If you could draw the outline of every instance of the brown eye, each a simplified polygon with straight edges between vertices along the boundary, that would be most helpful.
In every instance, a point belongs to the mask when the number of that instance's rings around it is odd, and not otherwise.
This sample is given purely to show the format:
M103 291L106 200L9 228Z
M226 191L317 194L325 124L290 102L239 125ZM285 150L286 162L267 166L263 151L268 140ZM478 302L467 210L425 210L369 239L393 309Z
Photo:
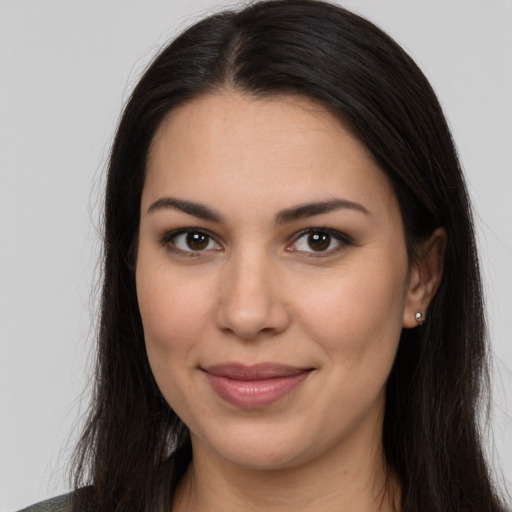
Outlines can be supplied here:
M221 246L206 232L195 230L185 230L171 235L164 238L164 244L171 249L173 248L186 253L199 252L213 250L220 250Z
M315 251L324 251L330 247L331 241L331 235L327 233L319 232L313 232L308 235L307 240L309 247Z
M311 229L303 232L298 236L293 244L288 250L296 251L304 253L314 253L329 255L351 244L350 238L343 233L336 230L326 228L322 229Z
M192 250L201 250L205 249L208 245L210 237L204 233L200 232L189 232L186 237L186 243L188 247Z

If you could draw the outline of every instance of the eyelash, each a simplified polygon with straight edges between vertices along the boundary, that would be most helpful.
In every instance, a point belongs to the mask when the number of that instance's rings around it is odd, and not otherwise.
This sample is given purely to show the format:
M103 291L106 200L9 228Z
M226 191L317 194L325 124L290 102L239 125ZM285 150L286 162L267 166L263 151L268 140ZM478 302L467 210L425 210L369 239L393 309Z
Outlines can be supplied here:
M324 251L297 251L303 253L304 257L312 257L317 258L328 257L341 251L348 246L353 245L352 239L347 235L337 230L323 227L315 227L313 228L309 228L300 232L294 236L293 241L291 245L296 245L301 238L315 234L323 234L328 235L331 239L330 243L333 239L339 243L335 247Z
M297 251L305 257L311 257L316 258L327 257L339 252L348 246L353 245L352 239L347 235L337 230L321 227L315 227L306 229L294 235L291 242L287 247L287 251L294 252L293 249L289 249L290 246L295 245L304 237L315 234L322 234L327 235L331 238L329 244L334 240L339 243L333 248L322 251ZM173 252L186 257L198 257L207 250L184 250L176 247L173 241L179 236L185 234L201 234L208 238L208 244L213 241L220 249L222 245L218 243L213 235L204 229L203 228L184 228L166 233L162 238L160 242L164 247Z
M184 228L177 230L171 231L167 233L163 236L161 240L161 244L170 251L186 257L196 257L200 256L202 252L206 252L203 250L183 250L175 246L173 241L179 236L185 234L199 234L203 235L209 239L209 241L214 241L219 247L220 245L216 240L209 232L199 228L194 228Z

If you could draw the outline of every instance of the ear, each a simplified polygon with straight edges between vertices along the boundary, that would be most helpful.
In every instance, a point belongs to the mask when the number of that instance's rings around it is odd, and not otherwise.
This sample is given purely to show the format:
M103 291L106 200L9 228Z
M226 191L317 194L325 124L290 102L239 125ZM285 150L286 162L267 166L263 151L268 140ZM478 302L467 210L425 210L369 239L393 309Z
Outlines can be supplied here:
M422 245L419 251L416 261L412 267L410 273L403 317L403 327L408 328L414 328L426 319L428 307L440 284L442 276L447 237L446 232L443 228L438 228L432 234ZM417 320L416 316L417 312L421 314L421 320Z

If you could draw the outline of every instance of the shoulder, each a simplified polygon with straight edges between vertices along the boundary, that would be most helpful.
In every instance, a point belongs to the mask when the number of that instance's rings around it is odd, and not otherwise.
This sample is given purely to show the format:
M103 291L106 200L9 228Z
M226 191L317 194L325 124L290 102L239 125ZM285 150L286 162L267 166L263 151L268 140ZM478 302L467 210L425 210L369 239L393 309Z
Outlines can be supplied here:
M58 496L30 506L18 512L71 512L71 507L72 497L73 493L69 493L64 495Z

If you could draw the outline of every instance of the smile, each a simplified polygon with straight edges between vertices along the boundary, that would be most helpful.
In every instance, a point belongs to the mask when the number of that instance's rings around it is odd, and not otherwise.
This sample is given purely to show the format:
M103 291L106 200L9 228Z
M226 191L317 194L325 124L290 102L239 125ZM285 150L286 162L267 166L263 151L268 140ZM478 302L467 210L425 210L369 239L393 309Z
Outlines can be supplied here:
M266 363L253 366L248 366L232 363L210 366L203 369L213 390L226 402L236 407L247 409L265 407L279 400L289 394L303 381L308 377L312 370L293 367L285 365Z

